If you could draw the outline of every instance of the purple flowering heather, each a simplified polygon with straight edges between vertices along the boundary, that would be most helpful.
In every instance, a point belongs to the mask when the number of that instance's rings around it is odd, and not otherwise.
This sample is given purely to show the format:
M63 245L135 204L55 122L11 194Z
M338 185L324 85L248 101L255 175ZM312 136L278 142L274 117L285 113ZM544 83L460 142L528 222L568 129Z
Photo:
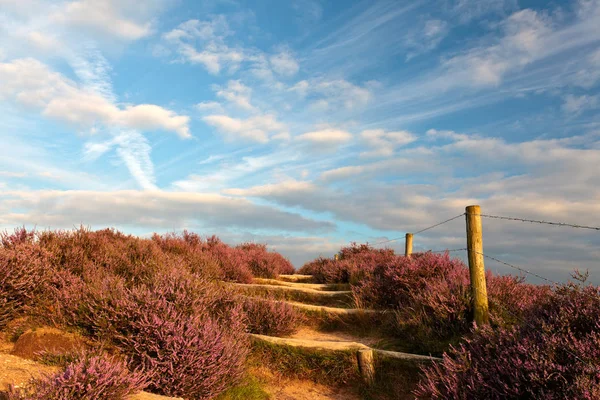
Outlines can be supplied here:
M550 399L600 399L600 296L598 288L569 285L558 288L541 303L527 311L523 322L516 326L496 328L486 327L475 332L473 337L444 355L443 362L425 369L425 377L415 393L419 398L436 399Z
M79 360L68 365L63 371L38 379L33 380L30 386L26 389L16 389L11 387L7 395L8 400L125 400L128 396L144 389L147 384L146 376L138 371L130 372L125 362L110 358L98 356L84 356Z

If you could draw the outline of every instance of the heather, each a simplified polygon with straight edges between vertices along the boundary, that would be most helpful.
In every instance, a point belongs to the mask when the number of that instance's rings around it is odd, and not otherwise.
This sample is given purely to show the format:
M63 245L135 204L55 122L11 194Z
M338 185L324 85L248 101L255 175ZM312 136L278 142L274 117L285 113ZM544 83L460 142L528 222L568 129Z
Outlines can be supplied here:
M270 298L265 299L245 298L243 302L243 308L245 312L247 320L248 330L252 333L273 336L287 336L295 332L302 321L302 316L294 307L284 302L280 302Z
M33 304L36 299L43 291L50 274L47 265L49 254L34 243L34 236L23 229L19 229L12 235L4 233L0 235L1 250L0 255L0 329L13 319L28 310Z
M462 337L472 331L472 310L468 268L459 258L452 259L448 253L417 253L409 257L397 255L390 249L375 249L368 245L353 244L339 251L337 259L319 258L305 265L299 272L314 274L320 282L335 283L350 282L356 306L363 308L386 309L394 310L395 320L387 333L407 343L407 348L413 351L440 354L451 344L457 344ZM522 320L524 312L547 296L550 291L549 287L526 284L522 277L508 276L495 276L488 272L487 281L491 323L499 326L517 323Z
M81 277L66 273L61 278L61 285L52 292L54 301L50 303L55 309L52 320L55 324L74 327L101 343L115 348L129 358L131 368L140 368L149 372L149 390L162 394L176 396L185 396L191 399L206 399L214 397L228 387L238 382L243 375L243 366L248 349L245 333L245 318L233 295L213 283L177 269L171 269L156 277L152 283L129 287L123 278L97 270L88 271Z
M147 384L145 374L138 371L129 371L126 362L105 356L97 356L83 355L81 358L67 365L63 371L37 379L33 380L28 388L11 388L7 394L8 400L124 400L129 396L145 388Z
M445 399L483 398L488 399L514 399L533 398L556 399L600 399L600 312L600 293L598 288L590 286L585 287L569 284L555 289L540 303L526 311L520 324L501 327L483 327L462 343L445 354L443 362L425 370L425 378L418 387L417 395L422 398Z
M297 273L312 275L316 283L357 283L370 273L377 265L391 261L397 257L392 249L376 249L367 244L361 244L353 243L349 246L343 247L338 254L337 259L331 259L320 257L305 264Z
M0 327L18 317L27 316L38 323L76 330L95 342L97 347L126 360L126 370L143 371L147 390L160 394L196 399L211 399L243 379L249 346L246 334L249 329L264 332L290 332L298 317L291 307L274 302L265 304L264 308L240 297L220 281L250 282L254 276L272 277L294 271L288 260L276 253L269 252L264 245L245 244L235 247L227 245L214 236L204 239L193 233L155 235L150 239L137 238L109 229L94 232L83 228L71 231L28 232L24 229L0 236L0 295ZM58 383L39 381L32 386L31 393L15 392L14 396L31 396L26 398L55 398L53 393L69 393L82 382L96 382L102 388L107 377L93 375L98 359L84 364L73 365L66 376L52 379ZM84 398L104 398L104 392L100 391Z

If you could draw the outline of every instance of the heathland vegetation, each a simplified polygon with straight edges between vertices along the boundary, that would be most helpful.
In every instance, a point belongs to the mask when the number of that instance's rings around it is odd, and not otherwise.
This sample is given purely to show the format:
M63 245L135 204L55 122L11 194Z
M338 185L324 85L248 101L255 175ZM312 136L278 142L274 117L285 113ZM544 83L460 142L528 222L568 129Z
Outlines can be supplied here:
M35 354L37 361L57 364L62 368L54 374L32 380L26 387L10 387L5 395L9 399L124 399L140 390L188 399L268 399L253 371L259 367L290 376L314 380L332 386L346 383L363 398L486 399L547 398L600 399L600 296L598 288L585 284L585 276L575 274L576 282L554 287L527 284L520 277L487 275L491 324L479 327L473 324L468 267L446 254L423 253L404 258L390 250L355 244L341 249L337 258L319 258L304 265L297 274L288 260L260 244L227 245L214 236L206 239L192 233L157 235L147 239L125 235L113 230L85 230L32 232L21 229L0 236L0 328L8 340L16 341L28 330L49 326L79 335L85 345L68 352ZM299 329L310 329L309 333L340 332L394 357L376 359L376 378L360 384L357 360L351 351L326 352L295 344L293 337ZM398 352L438 356L440 361L412 363L397 359Z

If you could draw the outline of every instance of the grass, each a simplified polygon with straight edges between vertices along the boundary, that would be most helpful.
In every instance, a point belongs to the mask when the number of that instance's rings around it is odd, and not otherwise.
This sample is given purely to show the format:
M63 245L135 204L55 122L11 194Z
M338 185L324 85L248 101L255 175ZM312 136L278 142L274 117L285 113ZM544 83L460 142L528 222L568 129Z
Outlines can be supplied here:
M361 382L355 351L328 351L308 349L304 348L270 343L258 340L254 340L252 344L252 351L251 356L256 362L284 375L291 375L297 378L310 380L319 383L335 386L344 383Z
M375 381L373 385L369 387L362 385L359 390L362 399L367 400L392 400L415 399L411 392L416 388L421 376L419 365L414 362L375 356Z
M264 390L263 386L264 384L257 378L249 374L240 384L227 390L217 397L216 400L268 400L272 397Z
M349 314L337 314L322 310L312 310L301 308L297 309L305 315L305 320L307 325L321 331L327 332L336 331L341 331L361 336L380 335L393 321L393 316L390 314L361 312Z
M285 286L279 286L273 285L261 287L262 286L247 286L235 285L236 289L248 295L268 297L279 300L286 300L322 306L342 308L353 308L354 302L351 293L331 294L331 292L309 292L292 289L284 289Z

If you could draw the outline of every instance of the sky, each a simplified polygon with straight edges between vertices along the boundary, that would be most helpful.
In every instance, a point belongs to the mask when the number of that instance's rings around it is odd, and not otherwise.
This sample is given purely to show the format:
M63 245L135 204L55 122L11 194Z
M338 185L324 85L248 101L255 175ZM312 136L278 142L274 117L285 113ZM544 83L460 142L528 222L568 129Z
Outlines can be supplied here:
M111 227L139 236L185 230L219 236L228 243L259 241L289 257L297 267L319 255L330 256L349 242L369 242L403 251L405 232L414 232L464 212L467 205L479 204L485 214L600 226L600 1L435 0L425 1L381 0L194 0L0 0L0 228L70 229L82 225L95 229ZM589 269L593 282L600 283L600 231L493 219L483 219L484 253L553 280L566 281L574 268ZM466 248L464 217L414 236L415 251ZM501 274L519 272L488 259L485 268Z

